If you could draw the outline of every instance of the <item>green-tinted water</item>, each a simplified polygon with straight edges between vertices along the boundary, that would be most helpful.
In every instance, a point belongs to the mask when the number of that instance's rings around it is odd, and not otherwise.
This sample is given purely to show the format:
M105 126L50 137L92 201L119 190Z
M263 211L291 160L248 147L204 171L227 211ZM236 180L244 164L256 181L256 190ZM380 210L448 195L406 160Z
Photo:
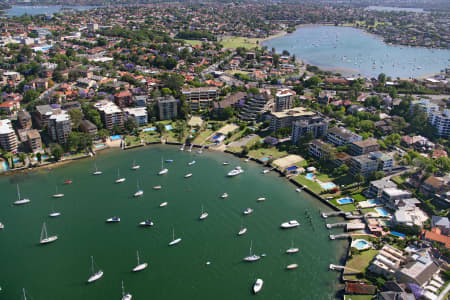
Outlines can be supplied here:
M295 187L274 174L261 175L261 166L218 153L187 153L170 146L156 146L130 151L113 151L99 155L95 162L104 175L92 176L94 160L85 160L53 170L0 178L0 221L6 225L0 233L0 299L21 299L21 290L24 286L32 299L121 299L121 280L125 281L125 288L136 299L245 299L252 297L251 287L256 278L264 279L264 287L258 298L263 299L333 299L338 273L328 271L328 264L337 262L344 252L345 241L329 241L323 220L319 216L319 209L327 209L317 200L305 194L295 192ZM85 283L90 275L90 255L104 272L104 277L89 286ZM45 220L49 234L59 234L59 239L55 243L43 246L38 245L42 225ZM12 203L16 198L16 183L19 183L22 195L31 199L31 203L21 207L13 207ZM248 254L251 239L254 253L268 255L257 262L247 263L241 259ZM136 265L136 250L140 250L141 262L149 262L149 268L140 273L132 273L131 269ZM280 223L296 218L302 224L300 228L285 230L279 229ZM246 173L233 178L226 178L226 173L237 165L241 165ZM175 162L165 164L169 171L168 175L158 176L162 156ZM172 226L183 242L173 247L167 247L172 239ZM152 228L138 228L138 223L148 218L156 222ZM284 253L292 241L301 252L290 256ZM131 197L137 189L137 180L146 193L139 199ZM105 219L118 214L122 222L115 224L106 224ZM63 215L52 219L48 217L53 205ZM114 184L118 167L126 183ZM206 220L200 221L201 204L210 215ZM58 183L58 192L66 194L62 199L51 199ZM286 272L285 265L299 263L299 269ZM245 235L237 237L242 221L248 230ZM142 166L138 171L130 170L134 159ZM254 208L254 214L243 216L242 211L248 207ZM311 212L313 226L306 221L305 210ZM152 190L154 185L163 185L162 191ZM219 197L224 191L230 195L226 200ZM267 201L256 203L257 197L266 197ZM170 204L164 208L158 207L164 200ZM69 186L61 184L68 179L74 180ZM194 176L185 180L184 175L191 172ZM187 163L194 159L198 162L192 166ZM221 164L226 160L230 162L229 167Z

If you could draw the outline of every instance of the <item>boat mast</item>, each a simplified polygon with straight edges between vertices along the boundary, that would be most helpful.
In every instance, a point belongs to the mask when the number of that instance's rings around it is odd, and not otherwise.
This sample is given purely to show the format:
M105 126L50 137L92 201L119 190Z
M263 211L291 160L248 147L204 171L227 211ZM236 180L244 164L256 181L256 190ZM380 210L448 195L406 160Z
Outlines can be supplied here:
M91 268L92 276L94 273L94 265L93 256L91 256Z
M137 251L137 265L140 265L140 261L138 249Z
M17 190L18 200L21 200L20 193L19 185L17 183Z
M48 235L47 233L46 224L44 221L41 233L41 240L43 240L43 236L45 236L45 240L46 239Z
M25 288L23 288L23 294L24 300L28 300L26 298Z
M174 235L174 227L173 230L173 240L175 240Z
M250 257L252 254L252 242L251 240L250 249Z
M124 284L122 279L122 297L126 296L125 295L124 288Z

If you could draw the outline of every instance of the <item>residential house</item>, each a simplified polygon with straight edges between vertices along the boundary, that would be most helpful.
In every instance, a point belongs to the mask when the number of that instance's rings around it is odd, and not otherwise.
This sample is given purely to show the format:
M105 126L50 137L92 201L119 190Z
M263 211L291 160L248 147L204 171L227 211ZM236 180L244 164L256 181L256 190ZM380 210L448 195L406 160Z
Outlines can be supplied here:
M367 155L359 155L361 156L352 157L351 161L350 162L350 173L355 176L355 175L360 174L364 177L368 177L369 176L374 172L378 170L378 161L375 156Z
M136 121L137 126L141 127L147 125L148 121L147 107L137 107L135 108L124 108L125 118L126 121L130 118Z
M162 97L157 99L158 106L159 110L159 119L162 120L168 120L177 118L178 114L178 110L177 106L178 104L176 99L172 96L168 96L166 97Z
M432 227L436 227L440 229L442 234L449 236L450 236L450 222L448 218L447 217L433 216L432 215L431 225Z
M374 258L369 265L368 270L376 274L382 275L386 278L392 278L397 270L399 270L400 266L406 259L401 250L399 250L389 245L385 244L383 247Z
M350 145L350 154L356 156L371 153L369 152L374 152L379 150L379 145L376 139L372 138L367 138L369 139L352 142Z
M19 109L20 109L20 101L16 100L9 100L2 103L0 103L0 111L3 111L8 113L8 114Z
M48 131L50 136L52 140L60 144L65 144L69 135L71 134L72 128L70 116L66 111L62 110L55 110L49 118L48 123Z
M80 123L80 130L86 133L87 134L92 135L96 135L98 132L97 126L90 121L88 120L82 120Z
M219 96L219 89L216 87L202 87L198 88L182 88L182 94L186 97L186 101L190 104L191 109L194 111L202 110L210 108L213 100Z
M443 177L441 177L429 176L420 186L420 192L427 196L432 197L437 194L437 195L441 195L444 194L450 190L450 184L447 178Z
M349 130L342 127L334 127L328 130L327 138L328 142L329 142L336 146L341 146L349 144L354 142L361 141L363 140L362 136L359 135Z
M372 198L380 198L384 189L392 188L396 188L398 186L388 178L382 178L382 179L371 181L368 189L365 193L367 197Z
M318 114L316 112L310 111L303 107L298 107L286 110L279 112L270 112L270 130L275 131L282 128L292 128L293 123L298 120L304 120L310 118Z
M416 259L408 263L403 267L395 273L395 277L399 283L413 283L419 286L423 286L429 281L436 275L440 272L439 266L429 257L417 255Z
M365 284L367 283L355 282L346 282L345 285L345 292L346 294L355 295L375 295L377 290L377 287L373 285Z
M293 91L289 89L282 89L277 91L275 98L275 107L274 105L275 112L281 112L285 110L291 109L293 104L293 99L296 93Z
M435 242L447 248L448 249L450 249L450 237L447 235L443 234L441 229L437 227L432 227L431 231L425 230L423 231L422 236L423 239L430 242Z
M330 158L330 157L334 151L335 150L333 146L322 141L318 139L313 139L310 143L308 147L308 153L313 156L319 159L325 159L323 160Z
M128 106L130 106L133 102L133 98L131 93L129 90L125 90L115 94L114 97L114 102L121 108Z
M344 152L339 152L335 154L335 158L333 161L334 164L339 167L340 166L343 164L350 165L350 163L352 158L353 157L348 154Z
M116 105L112 102L106 100L102 100L94 105L99 112L101 116L102 121L104 125L107 130L112 130L114 127L123 128L124 124L124 114L122 110Z

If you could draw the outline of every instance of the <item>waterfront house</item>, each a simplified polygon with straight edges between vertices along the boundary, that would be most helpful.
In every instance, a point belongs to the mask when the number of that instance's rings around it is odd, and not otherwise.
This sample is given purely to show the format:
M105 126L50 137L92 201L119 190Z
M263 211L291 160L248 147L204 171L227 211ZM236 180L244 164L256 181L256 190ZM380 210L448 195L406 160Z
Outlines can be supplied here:
M322 141L318 139L313 139L310 143L308 147L308 152L310 155L319 159L323 159L325 160L329 158L335 150L333 146Z
M360 174L365 177L369 176L374 172L378 170L378 166L379 164L377 158L371 155L359 155L361 156L352 157L351 161L350 162L350 173L355 176L355 175Z
M41 137L39 131L34 129L30 129L32 130L27 130L26 137L27 135L27 141L29 148L33 153L42 152L43 150Z
M365 191L365 195L370 198L380 198L384 189L392 188L396 188L398 186L388 178L382 178L382 179L371 181L368 189Z
M80 123L80 130L90 135L96 135L98 131L97 126L88 120L82 120Z
M381 198L385 204L389 206L392 210L396 208L395 203L396 200L408 199L412 198L412 193L409 191L399 189L395 187L391 187L393 188L387 188L383 189L382 193Z
M358 282L348 282L348 280L345 284L345 292L346 294L357 295L375 295L377 290L376 286Z
M420 287L424 286L429 281L433 279L433 276L437 275L440 271L439 266L427 255L414 254L412 258L414 259L408 263L403 267L395 273L395 277L399 283L412 283L416 284Z
M405 261L405 257L401 251L389 245L385 244L383 247L374 258L369 265L368 270L376 274L382 275L386 278L391 278L400 267L401 264Z

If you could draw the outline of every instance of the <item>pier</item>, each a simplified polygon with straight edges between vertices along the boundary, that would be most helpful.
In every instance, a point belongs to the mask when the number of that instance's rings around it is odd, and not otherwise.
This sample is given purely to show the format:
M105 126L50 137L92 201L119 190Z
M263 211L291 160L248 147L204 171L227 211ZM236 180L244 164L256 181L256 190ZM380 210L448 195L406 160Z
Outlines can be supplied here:
M181 146L180 151L184 151L185 145L185 143L183 143L182 148Z
M354 274L361 273L360 271L349 268L344 266L331 264L330 263L329 268L330 270L334 270L339 271L347 270L356 273Z
M326 224L326 227L329 229L337 227L346 227L348 223L342 222L342 223Z
M321 214L322 218L326 218L325 219L329 217L338 216L344 216L352 214L349 212L339 211L335 211L333 212L325 212Z
M194 145L192 144L191 144L188 150L188 152L191 152Z
M346 234L332 235L330 234L329 236L330 240L340 239L347 238L351 237L351 234Z

